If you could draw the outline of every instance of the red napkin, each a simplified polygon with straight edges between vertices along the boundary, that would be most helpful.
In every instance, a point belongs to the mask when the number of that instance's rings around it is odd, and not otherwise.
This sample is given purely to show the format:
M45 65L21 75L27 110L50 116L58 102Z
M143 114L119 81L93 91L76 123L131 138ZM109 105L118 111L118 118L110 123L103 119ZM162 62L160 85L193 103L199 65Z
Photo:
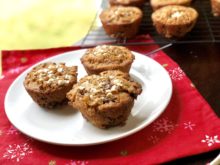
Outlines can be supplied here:
M94 146L84 147L67 147L59 146L43 143L25 136L13 127L8 120L4 111L4 98L8 88L12 82L19 74L32 65L37 62L48 57L67 51L79 49L81 47L67 47L61 48L39 50L11 51L3 51L3 74L0 79L0 117L0 164L32 164L67 165L120 164L157 164L188 156L206 152L220 148L220 121L211 108L199 93L195 87L178 65L164 53L161 51L150 56L165 67L172 80L173 86L173 94L170 102L164 113L150 125L137 133L125 138L116 141ZM146 54L157 47L152 45L148 46L129 46L131 50Z

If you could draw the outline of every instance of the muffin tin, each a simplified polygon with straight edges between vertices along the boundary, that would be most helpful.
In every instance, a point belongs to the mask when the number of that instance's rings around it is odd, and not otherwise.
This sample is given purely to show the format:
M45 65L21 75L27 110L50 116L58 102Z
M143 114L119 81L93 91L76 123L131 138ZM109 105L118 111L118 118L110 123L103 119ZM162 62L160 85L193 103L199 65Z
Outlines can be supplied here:
M104 43L111 43L121 45L135 45L156 44L178 43L176 44L184 43L207 43L220 42L220 17L214 17L211 11L211 6L209 0L203 1L205 0L194 0L191 5L197 10L199 14L199 18L193 30L182 39L167 39L157 33L152 23L151 16L152 12L153 12L149 2L146 2L142 9L144 16L143 20L140 27L139 32L137 36L139 38L144 35L146 36L149 35L154 39L152 41L150 37L148 42L144 42L140 40L130 39L113 39L106 35L101 23L99 19L99 14L103 9L108 7L108 0L103 0L99 10L98 10L93 22L86 36L80 43L85 46L92 45L96 45Z

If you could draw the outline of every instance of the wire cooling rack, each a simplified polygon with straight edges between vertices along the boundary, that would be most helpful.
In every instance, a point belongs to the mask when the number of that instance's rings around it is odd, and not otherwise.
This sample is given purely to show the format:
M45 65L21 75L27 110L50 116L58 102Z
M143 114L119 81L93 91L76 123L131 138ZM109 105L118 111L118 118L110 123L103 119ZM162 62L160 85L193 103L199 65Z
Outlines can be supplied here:
M180 43L207 43L220 42L220 17L215 17L212 15L210 1L208 0L194 0L191 6L198 11L199 15L198 21L192 31L187 34L186 36L179 40L175 39L167 39L157 33L154 26L153 26L151 18L152 10L149 2L146 2L142 9L144 16L137 35L136 38L141 38L141 36L151 36L153 39L152 41L149 37L149 42L141 42L141 40L130 39L114 39L107 36L102 26L99 16L102 10L108 7L108 0L103 0L99 10L98 10L95 18L85 38L81 41L81 45L96 45L105 43L109 43L123 45L133 45L156 44L164 44L173 43L171 44Z

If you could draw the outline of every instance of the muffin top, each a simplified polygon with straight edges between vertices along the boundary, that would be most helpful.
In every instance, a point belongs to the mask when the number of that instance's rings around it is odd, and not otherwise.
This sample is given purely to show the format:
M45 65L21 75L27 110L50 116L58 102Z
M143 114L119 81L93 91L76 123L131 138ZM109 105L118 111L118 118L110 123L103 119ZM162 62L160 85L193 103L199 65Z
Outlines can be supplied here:
M135 7L130 7L118 6L115 6L111 7L102 11L102 14L101 12L100 17L101 21L107 24L129 24L134 22L138 19L142 18L143 15L141 10L139 8Z
M112 5L125 5L126 6L131 5L135 5L140 3L141 4L145 2L145 0L109 0L109 3Z
M39 90L43 92L46 92L55 90L61 88L70 84L76 83L77 79L77 68L76 66L68 67L64 64L66 63L55 63L50 62L46 63L43 63L36 66L29 72L25 78L24 85L28 88L34 90Z
M172 5L181 5L190 4L192 0L151 0L151 5L155 6L159 6Z
M117 70L112 70L108 71L104 71L98 75L94 75L86 76L84 78L80 79L78 83L74 85L73 89L69 92L68 91L67 98L71 101L80 100L86 104L87 105L91 107L102 105L108 103L119 103L120 101L120 97L124 95L134 98L136 98L141 92L142 91L141 86L139 83L133 81L128 74Z
M132 63L135 57L134 56L131 52L130 50L125 47L121 46L105 45L102 45L98 46L94 47L96 48L91 48L87 50L83 57L81 59L82 62L87 63L87 65L92 65L98 68L100 65L100 67L104 67L118 65L124 65L127 63Z
M170 5L161 8L157 10L152 14L152 18L154 22L160 22L167 25L182 25L191 23L191 22L196 20L198 17L198 12L194 9L190 7L181 6L175 5Z

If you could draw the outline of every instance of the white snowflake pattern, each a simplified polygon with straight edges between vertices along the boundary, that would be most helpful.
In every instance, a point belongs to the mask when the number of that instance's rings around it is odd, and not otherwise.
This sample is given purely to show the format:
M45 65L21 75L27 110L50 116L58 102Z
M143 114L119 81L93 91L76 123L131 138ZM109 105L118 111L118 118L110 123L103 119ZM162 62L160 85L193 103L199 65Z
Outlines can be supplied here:
M14 161L18 162L24 158L26 156L32 153L33 153L32 148L26 143L22 144L16 144L8 145L8 148L7 148L5 153L3 155L4 158Z
M1 129L0 131L0 136L4 135L3 134L3 131Z
M0 80L4 79L5 76L4 75L0 75Z
M153 123L153 131L155 132L159 132L163 133L165 132L171 134L171 133L175 128L177 125L178 124L175 124L167 118L163 118L161 119L160 119Z
M4 61L8 64L14 64L16 61L16 57L12 56L11 56Z
M9 135L16 135L21 133L15 128L16 127L11 126L7 131L6 134Z
M193 129L193 127L197 126L190 121L188 122L183 123L184 125L184 129L188 129L192 131Z
M68 165L87 165L88 163L88 161L72 160L71 159L70 163L65 164Z
M220 140L219 140L217 135L213 136L214 137L207 135L205 135L205 139L201 140L202 143L207 143L207 144L209 147L215 144L216 143L220 143Z
M160 139L156 136L152 135L148 137L148 141L153 142L151 143L156 144L159 140Z
M185 73L183 71L180 67L179 67L169 70L169 74L172 79L175 80L182 80L185 75Z
M22 70L22 68L16 68L14 69L10 69L9 72L11 74L19 74Z

